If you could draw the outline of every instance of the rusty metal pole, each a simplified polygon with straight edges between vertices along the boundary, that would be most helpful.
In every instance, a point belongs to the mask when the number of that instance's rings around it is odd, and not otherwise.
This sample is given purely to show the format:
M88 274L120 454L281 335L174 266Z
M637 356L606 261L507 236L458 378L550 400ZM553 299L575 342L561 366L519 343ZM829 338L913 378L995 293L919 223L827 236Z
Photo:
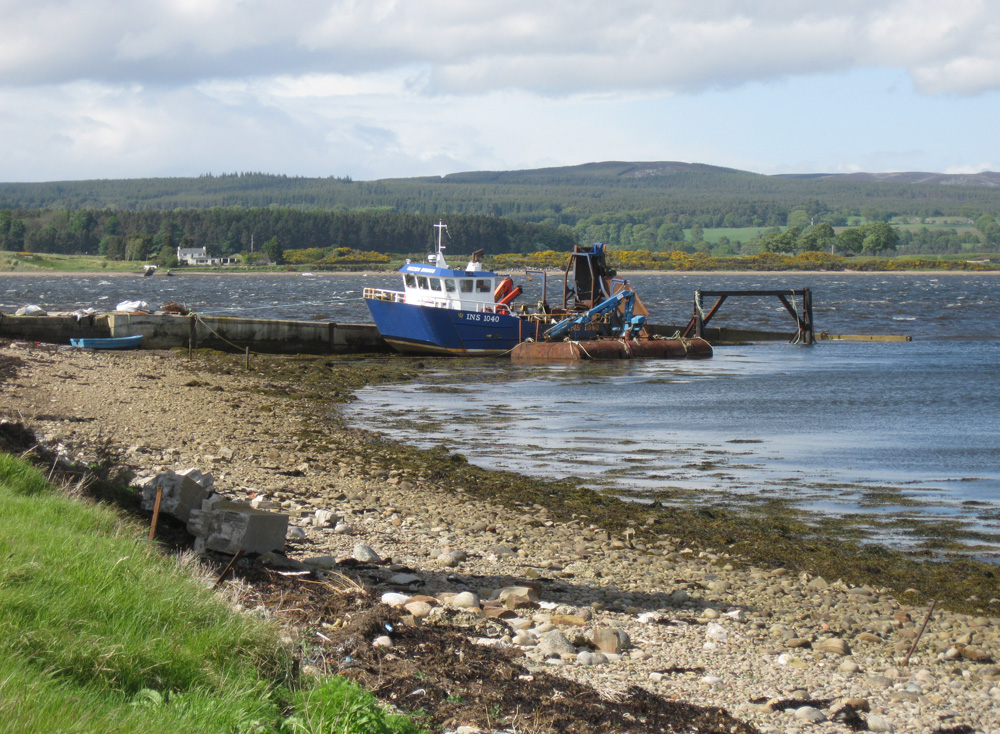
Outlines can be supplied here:
M245 553L245 549L240 548L227 565L217 579L214 585L216 587L220 586L224 581L238 562L241 560Z
M815 343L815 337L811 289L803 289L803 308L807 322L807 329L808 339L807 343L811 345Z
M153 513L149 535L149 539L151 542L154 538L158 520L162 498L163 490L163 486L156 486L156 492Z

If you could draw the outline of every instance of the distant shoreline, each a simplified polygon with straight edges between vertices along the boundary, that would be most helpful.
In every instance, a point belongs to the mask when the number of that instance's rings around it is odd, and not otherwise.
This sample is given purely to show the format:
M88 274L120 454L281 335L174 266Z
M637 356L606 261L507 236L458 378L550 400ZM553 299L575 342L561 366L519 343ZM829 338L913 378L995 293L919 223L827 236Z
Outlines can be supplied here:
M619 275L631 277L642 275L678 276L683 275L712 276L820 276L929 275L961 276L976 275L999 276L1000 270L884 270L872 271L850 270L839 271L821 270L640 270L628 270L618 271ZM369 271L309 271L307 276L305 272L273 271L180 271L168 276L161 275L147 276L159 279L164 277L221 276L225 277L242 276L319 277L372 276L397 275L397 270ZM139 272L117 271L0 271L0 276L23 277L39 276L78 277L123 277L138 278L145 277ZM549 274L562 274L563 270L553 269ZM512 270L506 272L515 273L519 271Z

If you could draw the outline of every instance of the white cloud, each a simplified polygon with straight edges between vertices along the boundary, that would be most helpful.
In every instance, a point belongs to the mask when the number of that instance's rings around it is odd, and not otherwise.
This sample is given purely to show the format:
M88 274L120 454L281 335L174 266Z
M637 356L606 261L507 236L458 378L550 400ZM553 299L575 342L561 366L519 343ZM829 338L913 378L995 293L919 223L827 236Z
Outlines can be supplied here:
M0 50L0 84L61 83L83 79L170 83L279 74L309 75L387 72L416 65L431 68L429 91L474 94L511 87L563 94L609 89L694 90L736 85L750 81L873 65L907 69L926 92L974 93L1000 87L1000 21L986 0L944 5L937 0L849 0L821 5L790 0L703 2L688 0L558 0L542 3L532 0L300 0L152 0L140 4L117 0L4 0L5 41Z
M1000 81L1000 31L985 0L968 0L950 8L935 0L841 0L823 5L792 0L547 0L146 0L0 0L5 40L0 46L0 178L14 180L192 174L244 170L367 178L581 163L596 160L696 160L763 171L844 169L846 160L872 171L919 165L930 171L970 160L996 159L995 135L982 120L992 118ZM964 125L949 137L941 129Z

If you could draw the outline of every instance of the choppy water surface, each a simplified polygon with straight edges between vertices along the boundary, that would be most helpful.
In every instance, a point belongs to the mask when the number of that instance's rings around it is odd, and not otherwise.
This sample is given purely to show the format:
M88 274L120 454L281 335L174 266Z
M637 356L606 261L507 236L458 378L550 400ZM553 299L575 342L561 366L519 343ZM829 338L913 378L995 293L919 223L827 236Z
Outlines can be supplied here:
M818 329L833 333L908 333L919 339L997 339L999 275L901 274L802 274L688 275L656 274L629 277L657 323L684 323L691 317L693 290L812 288L814 295L814 313ZM145 300L153 309L173 300L203 313L265 318L320 319L348 322L371 322L360 295L364 286L398 288L401 280L397 274L359 275L180 275L175 277L105 276L0 276L0 311L11 312L28 303L59 311L92 307L109 311L121 300ZM790 328L791 320L784 308L773 299L728 299L714 323L751 328ZM529 283L515 274L516 281L525 286L524 301L535 302L541 297L541 282L537 277ZM548 279L548 299L561 292L561 275Z
M480 465L541 476L572 477L641 501L755 503L771 499L789 500L808 512L852 518L882 542L918 546L926 536L960 527L992 535L1000 532L1000 304L1000 275L761 275L744 276L646 275L631 278L657 323L682 323L690 316L693 290L812 287L817 329L833 333L907 333L914 338L910 343L823 342L811 348L774 344L718 348L710 361L521 366L498 360L422 360L435 368L421 384L362 390L352 416L358 424L422 446L444 443ZM370 321L359 294L363 286L396 287L397 276L245 276L35 278L0 276L0 311L34 302L51 309L108 308L120 300L177 301L201 311L260 317ZM741 327L790 329L791 319L777 300L728 300L714 323ZM976 555L995 558L996 536L966 540ZM945 526L922 531L911 526L940 522ZM525 296L533 301L539 297L537 280Z

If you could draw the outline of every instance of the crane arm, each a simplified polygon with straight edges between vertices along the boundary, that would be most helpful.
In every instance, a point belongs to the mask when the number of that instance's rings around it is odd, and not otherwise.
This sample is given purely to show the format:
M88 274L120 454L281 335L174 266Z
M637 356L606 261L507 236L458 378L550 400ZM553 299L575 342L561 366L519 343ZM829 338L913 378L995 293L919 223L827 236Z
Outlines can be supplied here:
M625 305L624 323L626 329L630 328L635 297L634 291L628 290L622 290L579 316L572 317L559 322L545 331L542 336L548 341L562 337L575 326L589 323L594 317L615 310L623 301Z

